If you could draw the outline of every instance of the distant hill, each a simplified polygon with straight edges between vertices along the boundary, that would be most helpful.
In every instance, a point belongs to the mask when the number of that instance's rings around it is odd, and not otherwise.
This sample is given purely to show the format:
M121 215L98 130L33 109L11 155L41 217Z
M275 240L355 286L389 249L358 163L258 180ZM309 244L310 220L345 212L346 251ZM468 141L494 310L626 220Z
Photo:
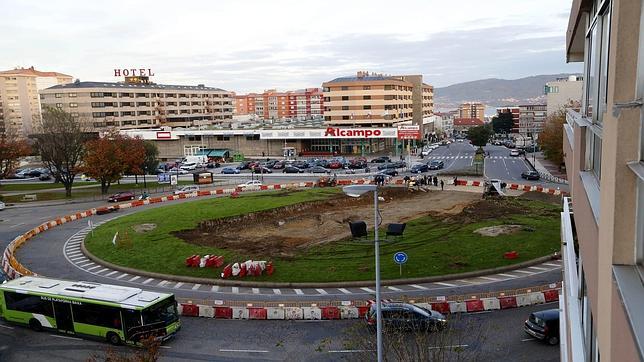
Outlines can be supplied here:
M435 88L434 93L434 98L435 108L439 110L452 109L457 108L460 103L472 101L479 101L483 103L487 106L496 107L506 105L531 104L545 103L544 87L546 82L566 77L571 74L553 74L549 75L539 75L511 80L492 78L460 83L440 88Z

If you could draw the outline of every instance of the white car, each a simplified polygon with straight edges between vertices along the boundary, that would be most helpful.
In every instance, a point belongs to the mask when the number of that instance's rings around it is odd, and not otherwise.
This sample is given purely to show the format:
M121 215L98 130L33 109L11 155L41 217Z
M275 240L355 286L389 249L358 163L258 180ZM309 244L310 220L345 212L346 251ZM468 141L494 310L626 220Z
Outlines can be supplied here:
M425 149L420 153L424 156L428 156L433 150L433 148L427 148Z
M182 170L189 171L196 170L198 166L198 164L196 163L186 163L180 166L181 171Z
M510 156L516 157L520 155L520 154L519 150L514 149L510 151Z
M246 188L258 188L263 185L261 181L257 180L251 180L253 181L248 181L245 183L243 183L236 186L243 189Z
M4 210L6 207L5 203L1 201L0 202L0 210Z
M184 194L188 194L195 193L199 191L199 186L193 185L189 186L184 186L174 191L174 194L177 195Z

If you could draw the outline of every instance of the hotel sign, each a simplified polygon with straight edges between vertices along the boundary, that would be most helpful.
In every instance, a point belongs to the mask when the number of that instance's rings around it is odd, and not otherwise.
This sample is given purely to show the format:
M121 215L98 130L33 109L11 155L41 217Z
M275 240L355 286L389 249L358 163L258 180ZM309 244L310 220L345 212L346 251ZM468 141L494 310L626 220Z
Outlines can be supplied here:
M122 77L120 76L129 77L145 77L154 76L154 74L150 68L127 68L119 69L121 68L117 69L114 69L114 76L117 77Z

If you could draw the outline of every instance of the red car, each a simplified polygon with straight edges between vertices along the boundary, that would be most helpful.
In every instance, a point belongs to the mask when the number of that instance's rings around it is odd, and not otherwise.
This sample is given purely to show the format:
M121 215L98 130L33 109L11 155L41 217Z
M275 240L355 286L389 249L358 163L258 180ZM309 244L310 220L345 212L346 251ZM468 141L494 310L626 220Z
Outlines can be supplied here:
M108 202L118 202L132 200L136 199L134 193L130 192L122 192L120 193L114 194L108 197Z
M339 169L343 168L343 164L341 162L337 161L331 161L330 163L329 161L328 168L331 169Z

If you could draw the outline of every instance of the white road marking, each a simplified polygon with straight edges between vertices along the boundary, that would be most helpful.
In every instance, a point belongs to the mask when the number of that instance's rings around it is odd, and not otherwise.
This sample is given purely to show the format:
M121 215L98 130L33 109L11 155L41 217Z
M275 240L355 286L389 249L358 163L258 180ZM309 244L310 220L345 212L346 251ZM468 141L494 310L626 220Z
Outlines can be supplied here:
M293 289L295 293L299 295L303 295L304 294L302 290L300 289Z
M260 289L258 288L252 288L252 293L255 294L260 294Z
M192 288L192 290L196 290L200 288L201 286L201 284L195 284Z
M125 273L121 275L116 278L116 279L120 279L125 277L128 276L129 276L129 274Z
M140 276L134 276L133 278L128 281L132 282L135 281L141 278Z
M562 266L560 264L550 263L545 263L542 265L545 265L554 267L558 267Z
M219 286L215 285L214 284L211 288L211 292L218 292L219 290Z
M142 284L147 284L153 281L154 279L155 278L150 278L142 282Z
M533 341L537 341L537 339L533 338L525 338L527 339L522 339L521 342Z
M454 287L457 285L455 284L448 283L442 282L434 282L434 284L436 284L449 287Z
M469 284L477 284L477 283L472 281L466 280L456 280L459 282Z
M352 292L344 288L336 288L340 291L345 294L352 294Z
M361 353L375 351L373 350L330 350L326 353Z
M511 278L517 278L517 276L508 274L498 273L500 274L496 274L498 275Z
M481 276L477 278L493 281L498 281L501 279L491 277Z
M98 274L105 272L111 269L103 268L105 269L102 269L96 272Z
M512 272L518 272L531 275L535 273L523 270L515 270Z
M375 293L375 290L372 289L367 287L361 287L360 289L369 293Z
M161 287L165 286L168 282L167 280L164 280L160 281L157 285L157 287Z
M86 256L79 256L75 257L69 259L75 262L79 261L80 260L85 259L89 261L90 260L84 257Z
M402 291L402 289L395 287L391 286L387 286L388 289L395 291Z
M0 324L0 327L3 328L10 329L14 329L14 327L4 325Z
M532 266L527 269L533 269L537 270L542 271L548 270L549 269L538 267Z
M110 276L118 272L119 271L113 271L109 273L104 276Z
M316 290L319 294L324 295L329 294L323 289L316 289Z
M84 268L90 265L96 265L92 262L89 262L84 264L80 264L78 265L82 268Z
M81 251L77 251L75 252L67 253L67 256L70 257L76 257L83 254L82 253Z
M281 290L279 289L273 289L273 293L277 295L281 295Z
M220 352L230 352L249 353L267 353L270 351L266 350L258 350L240 349L219 349Z
M9 226L9 228L13 228L23 225L25 225L24 221L23 223L19 223L11 226Z
M184 283L182 282L177 282L179 283L175 284L173 288L176 289L177 289L184 285Z
M421 290L427 290L428 288L426 287L414 284L409 286L411 286L411 287Z
M99 265L96 265L96 266L86 269L86 271L91 271L97 269L97 268L101 268L103 266Z
M232 293L237 294L239 293L239 288L237 287L232 287L231 289Z

